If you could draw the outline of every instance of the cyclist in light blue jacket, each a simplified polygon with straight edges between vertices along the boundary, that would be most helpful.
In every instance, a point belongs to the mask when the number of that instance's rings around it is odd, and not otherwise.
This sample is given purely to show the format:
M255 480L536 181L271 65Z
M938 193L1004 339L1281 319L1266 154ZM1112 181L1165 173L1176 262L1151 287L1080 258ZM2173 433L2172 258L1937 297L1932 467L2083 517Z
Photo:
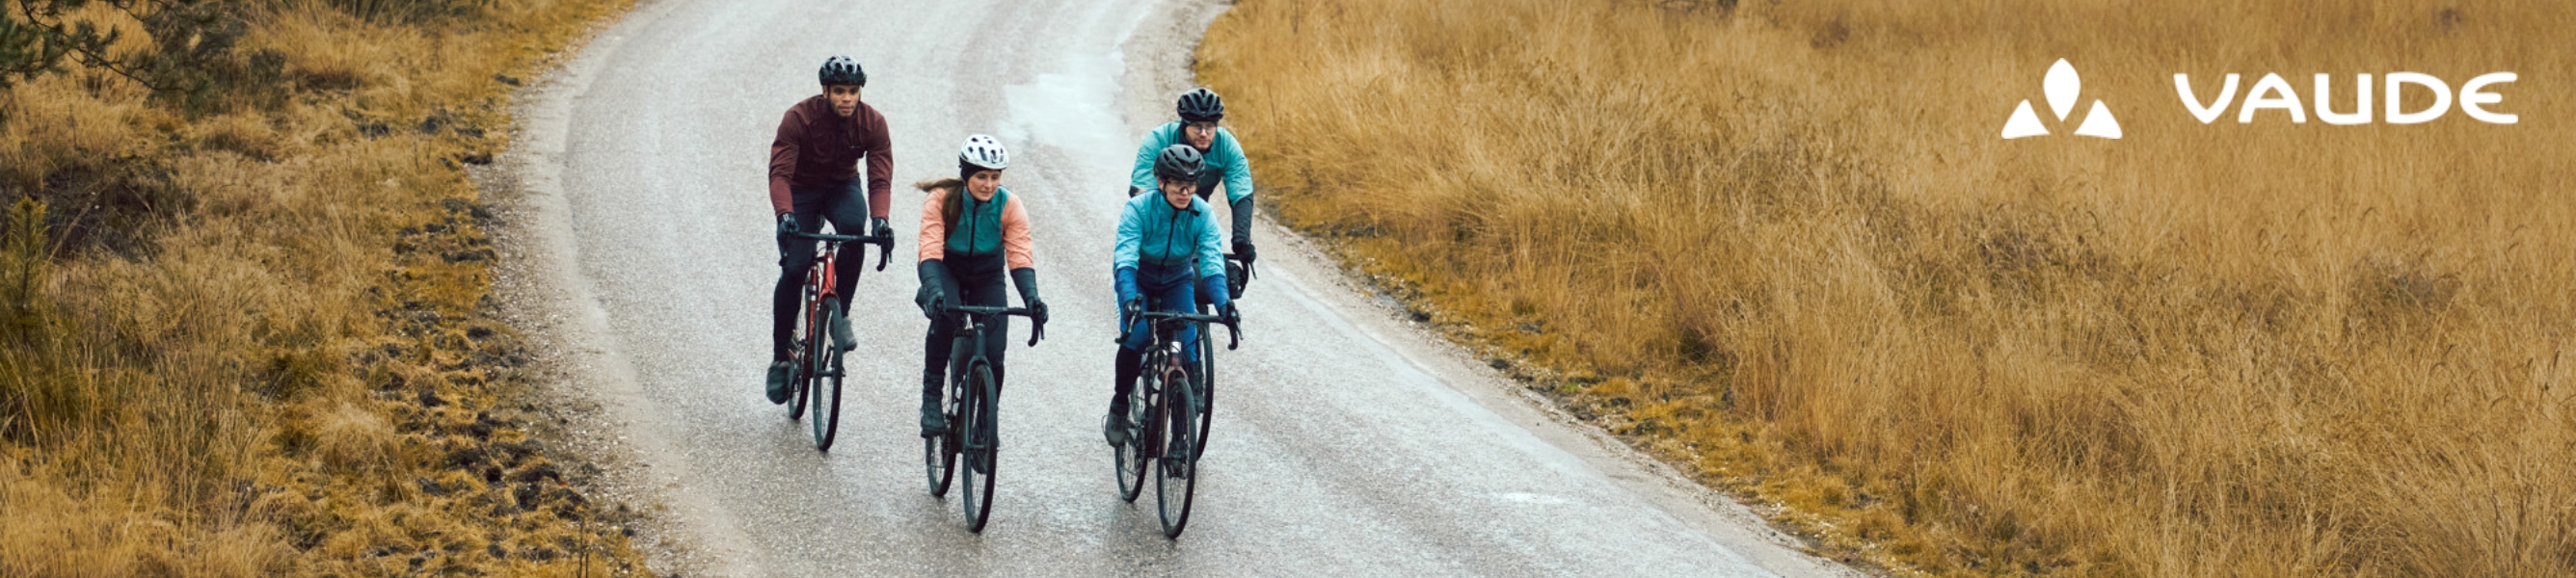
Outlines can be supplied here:
M1231 240L1234 253L1247 267L1254 259L1255 251L1251 238L1251 225L1254 214L1254 188L1247 158L1232 132L1218 125L1225 113L1222 100L1213 92L1203 87L1181 94L1176 107L1181 120L1167 123L1149 132L1140 145L1131 175L1131 195L1160 190L1154 168L1160 151L1176 144L1187 144L1202 156L1203 167L1194 181L1193 195L1214 203L1210 197L1218 184L1222 184L1228 196L1225 202L1231 209ZM1238 284L1246 279L1234 279Z
M1115 389L1103 430L1113 448L1127 441L1127 395L1139 380L1141 359L1151 333L1139 315L1144 311L1191 312L1203 297L1228 321L1240 318L1227 285L1220 234L1206 202L1191 195L1203 165L1197 149L1184 145L1171 145L1157 154L1153 169L1157 176L1156 194L1132 196L1122 210L1114 252L1113 271L1121 310L1121 324L1130 333L1115 355ZM1196 325L1187 325L1178 337L1181 343L1197 343ZM1185 366L1197 368L1198 348L1184 348ZM1205 377L1194 373L1189 377L1195 388Z

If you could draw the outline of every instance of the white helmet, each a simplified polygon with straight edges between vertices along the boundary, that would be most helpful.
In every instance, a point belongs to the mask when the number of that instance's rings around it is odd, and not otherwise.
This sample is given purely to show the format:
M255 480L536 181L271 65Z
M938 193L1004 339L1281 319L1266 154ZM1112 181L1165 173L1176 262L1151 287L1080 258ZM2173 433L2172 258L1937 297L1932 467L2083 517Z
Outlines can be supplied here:
M969 137L962 146L959 155L960 166L971 172L976 169L997 171L1006 169L1008 165L1008 153L1001 143L990 135L976 134Z

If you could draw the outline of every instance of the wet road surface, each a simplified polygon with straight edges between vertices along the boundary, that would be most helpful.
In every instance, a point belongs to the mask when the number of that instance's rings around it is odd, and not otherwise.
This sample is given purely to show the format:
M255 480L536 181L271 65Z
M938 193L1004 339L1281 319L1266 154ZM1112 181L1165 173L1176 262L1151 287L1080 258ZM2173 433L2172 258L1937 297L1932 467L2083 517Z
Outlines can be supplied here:
M1242 350L1221 353L1217 416L1190 527L1177 542L1160 537L1150 490L1133 505L1118 499L1099 425L1108 395L1115 328L1108 258L1132 151L1186 81L1186 53L1216 7L1192 0L1155 3L1078 0L820 3L650 0L520 99L520 135L504 162L515 182L503 292L526 297L515 317L554 349L567 389L605 408L594 435L616 440L641 501L657 502L687 565L718 575L1387 575L1808 576L1850 572L1798 552L1744 511L1578 425L1568 425L1464 354L1411 327L1283 228L1261 226L1262 272L1242 304L1247 332ZM830 54L853 55L870 73L864 98L888 117L895 150L897 263L858 281L852 318L863 345L850 355L839 442L829 454L813 450L807 429L761 395L776 254L765 195L766 148L782 110L817 91L813 69ZM1044 343L1025 347L1026 323L1016 326L1001 411L999 483L989 528L969 534L956 501L926 494L915 422L924 321L913 306L912 246L922 195L909 182L954 174L956 146L970 133L997 134L1013 152L1005 184L1027 204L1036 227L1037 267L1055 318Z

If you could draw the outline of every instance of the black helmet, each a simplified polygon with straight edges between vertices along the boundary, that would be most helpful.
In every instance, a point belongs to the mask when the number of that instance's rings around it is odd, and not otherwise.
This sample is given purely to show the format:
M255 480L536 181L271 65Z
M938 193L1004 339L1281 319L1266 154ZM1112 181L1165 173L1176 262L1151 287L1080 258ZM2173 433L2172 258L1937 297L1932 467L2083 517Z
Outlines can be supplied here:
M1162 150L1157 156L1154 171L1158 178L1186 181L1194 181L1199 176L1202 166L1202 155L1195 149L1185 144L1174 144Z
M862 86L866 85L866 74L858 63L846 56L831 56L821 67L818 74L821 84L827 86L836 84Z
M1196 88L1181 95L1178 100L1177 109L1180 118L1185 122L1211 122L1220 121L1225 113L1222 101L1217 94L1205 88Z

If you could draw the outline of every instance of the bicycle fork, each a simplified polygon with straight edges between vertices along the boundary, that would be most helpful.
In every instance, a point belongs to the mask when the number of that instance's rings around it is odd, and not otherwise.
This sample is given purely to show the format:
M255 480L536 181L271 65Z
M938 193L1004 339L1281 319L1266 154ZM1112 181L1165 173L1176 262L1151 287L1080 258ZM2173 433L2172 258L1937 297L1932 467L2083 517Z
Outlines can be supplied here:
M1184 459L1187 454L1182 448L1195 441L1194 416L1191 411L1196 386L1187 370L1181 345L1176 341L1166 344L1161 370L1164 395L1175 402L1168 404L1163 416L1167 421L1166 430L1175 442L1173 455L1164 456L1165 460ZM1184 458L1174 458L1175 454Z
M990 450L999 448L995 415L998 411L998 384L991 384L993 391L980 392L986 406L981 421L974 424L979 431L969 431L966 416L975 409L969 405L970 381L974 369L977 365L992 366L980 348L982 331L971 328L960 328L966 330L953 341L948 401L950 433L960 442L959 447L966 450Z

